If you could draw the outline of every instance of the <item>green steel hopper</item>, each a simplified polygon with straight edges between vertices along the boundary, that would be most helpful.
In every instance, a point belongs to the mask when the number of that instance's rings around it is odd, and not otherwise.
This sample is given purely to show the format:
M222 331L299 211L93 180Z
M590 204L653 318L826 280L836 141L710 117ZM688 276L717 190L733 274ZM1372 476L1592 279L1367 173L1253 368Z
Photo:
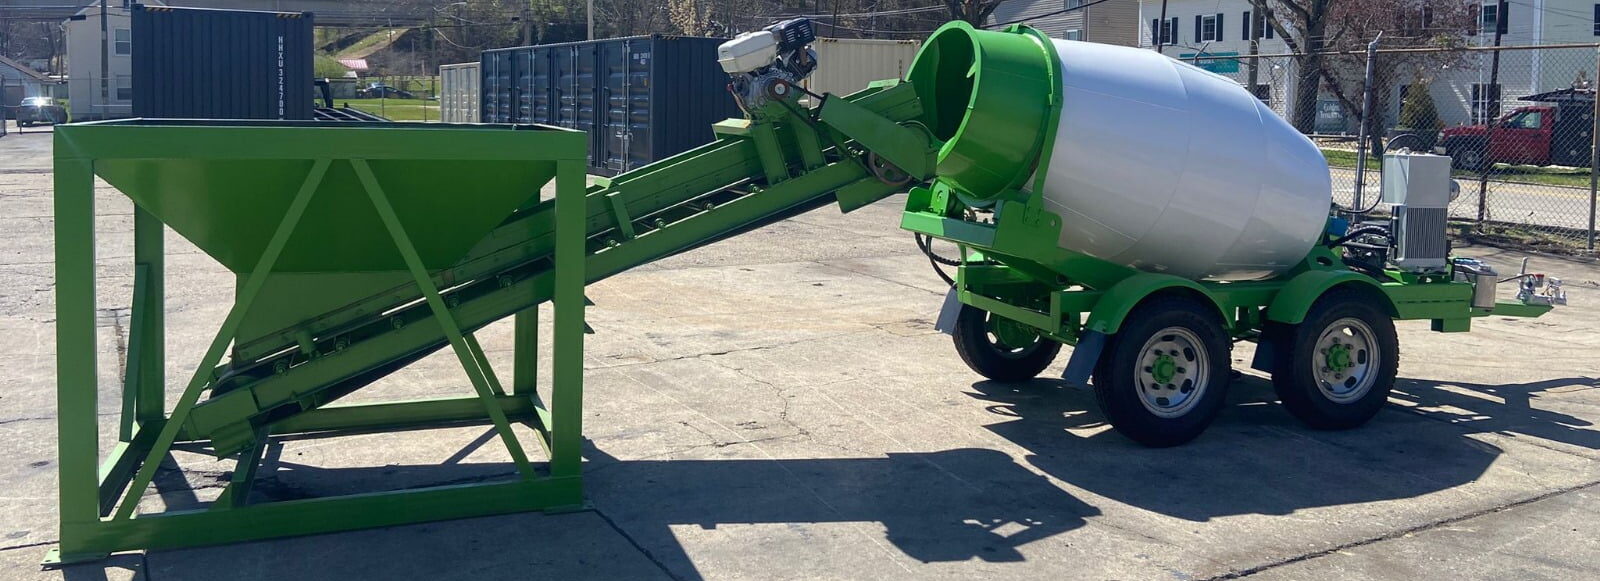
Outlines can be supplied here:
M723 45L722 62L746 117L717 123L712 144L585 186L583 134L546 127L143 120L67 125L55 130L62 540L50 562L88 561L115 551L218 543L497 513L581 506L580 441L584 284L832 202L846 212L897 193L907 193L902 221L934 263L956 267L938 327L953 334L957 353L979 374L1004 381L1034 377L1050 364L1063 344L1076 346L1064 374L1070 382L1092 382L1115 428L1148 445L1175 445L1197 436L1216 413L1227 385L1231 341L1258 342L1256 366L1271 373L1288 410L1315 427L1360 425L1384 403L1398 358L1393 319L1429 319L1438 331L1466 331L1473 316L1539 316L1560 300L1554 284L1526 275L1516 301L1494 301L1495 276L1480 265L1447 256L1436 195L1447 181L1400 184L1395 228L1346 223L1360 212L1330 208L1326 165L1314 149L1242 89L1148 51L1053 40L1025 26L990 32L953 22L925 42L906 80L885 80L849 96L813 95L808 109L798 82L811 72L808 23L789 21ZM468 424L493 424L518 471L505 481L283 502L252 502L249 491L265 445L273 439ZM101 463L96 410L93 177L99 175L135 201L135 293L117 445ZM237 275L234 307L170 412L165 411L162 227L168 225ZM160 461L177 442L199 443L239 462L222 497L201 510L143 513L137 507ZM349 404L340 399L444 347L452 350L468 375L472 395L434 400ZM503 387L472 333L506 317L515 320L515 358L509 383ZM539 304L554 303L552 401L542 402L534 384ZM537 431L547 462L533 462L509 426L517 421ZM1172 128L1230 134L1198 149ZM955 243L955 257L934 254L933 238ZM1424 169L1433 161L1417 155L1397 162ZM539 194L554 179L554 198Z

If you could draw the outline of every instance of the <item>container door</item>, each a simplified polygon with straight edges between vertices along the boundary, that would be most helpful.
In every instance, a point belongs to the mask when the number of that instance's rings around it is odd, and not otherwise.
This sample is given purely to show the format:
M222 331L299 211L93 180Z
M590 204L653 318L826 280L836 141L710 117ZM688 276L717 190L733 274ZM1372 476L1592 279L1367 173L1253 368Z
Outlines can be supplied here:
M534 90L534 67L533 63L534 49L530 48L522 48L514 51L513 68L513 96L515 104L514 123L532 123L532 118Z
M513 123L515 107L513 69L514 51L485 52L481 62L483 69L483 106L482 117L485 122L496 123Z
M551 115L551 124L567 128L575 128L575 116L576 82L577 76L575 56L576 52L574 48L570 47L552 47L549 58L552 79L551 96L551 104L553 108Z
M576 73L572 99L573 121L571 128L586 131L591 141L589 149L589 167L594 168L601 167L603 158L599 154L600 132L598 122L600 116L597 112L602 108L602 75L598 74L599 67L599 50L606 42L591 42L573 46L573 60Z
M530 84L528 88L529 100L531 104L530 122L541 124L552 124L553 120L551 98L552 91L550 66L552 50L548 48L535 48L530 50L531 55L530 70Z
M652 39L628 39L608 43L603 51L604 109L599 147L594 157L595 165L613 173L620 173L649 162L650 104L649 71L652 60Z

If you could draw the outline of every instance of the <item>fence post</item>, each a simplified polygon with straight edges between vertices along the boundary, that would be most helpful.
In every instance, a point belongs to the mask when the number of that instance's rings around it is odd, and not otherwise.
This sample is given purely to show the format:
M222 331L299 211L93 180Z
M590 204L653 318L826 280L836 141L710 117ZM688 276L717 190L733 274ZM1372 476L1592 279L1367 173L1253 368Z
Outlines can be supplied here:
M1596 220L1597 184L1600 184L1600 47L1597 47L1596 78L1590 84L1595 98L1592 112L1590 169L1588 228L1586 248L1592 254L1596 248Z
M1382 35L1382 31L1367 45L1363 94L1361 123L1358 129L1358 141L1356 167L1356 176L1353 195L1352 208L1356 213L1354 220L1359 222L1361 218L1360 213L1365 206L1363 202L1363 195L1366 166L1368 132L1372 122L1373 99L1372 88L1374 80L1374 64L1377 48Z

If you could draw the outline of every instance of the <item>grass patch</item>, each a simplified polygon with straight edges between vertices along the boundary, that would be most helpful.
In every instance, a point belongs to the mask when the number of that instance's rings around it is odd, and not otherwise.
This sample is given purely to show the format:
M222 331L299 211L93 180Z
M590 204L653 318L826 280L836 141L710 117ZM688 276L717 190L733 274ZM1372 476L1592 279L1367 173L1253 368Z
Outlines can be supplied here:
M438 122L440 118L439 102L423 99L392 99L335 99L334 106L346 106L382 116L394 121L421 121Z
M1489 181L1583 188L1589 187L1590 171L1586 168L1547 167L1497 164L1489 176ZM1357 156L1355 151L1325 148L1321 150L1330 167L1345 168L1352 168L1356 166ZM1474 181L1479 177L1476 172L1457 169L1452 171L1453 177L1467 181ZM1376 171L1381 163L1377 157L1367 156L1367 169Z

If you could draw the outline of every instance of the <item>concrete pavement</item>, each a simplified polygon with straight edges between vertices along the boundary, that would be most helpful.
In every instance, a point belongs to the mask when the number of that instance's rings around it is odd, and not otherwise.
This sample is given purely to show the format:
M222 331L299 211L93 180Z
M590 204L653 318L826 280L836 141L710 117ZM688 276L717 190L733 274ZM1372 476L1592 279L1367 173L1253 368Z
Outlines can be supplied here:
M1600 479L1600 374L1594 362L1600 343L1600 269L1591 263L1539 258L1535 267L1567 279L1573 304L1539 320L1480 318L1472 334L1431 334L1425 322L1401 323L1402 379L1390 406L1369 426L1346 432L1316 432L1298 425L1278 406L1265 379L1250 371L1230 388L1229 406L1206 434L1186 447L1142 449L1108 430L1088 391L1045 378L1016 385L983 381L958 361L948 339L930 329L943 289L897 223L898 197L845 216L826 208L596 283L586 355L586 489L595 510L561 515L514 515L112 558L103 564L42 573L36 563L56 539L53 308L48 161L36 160L44 135L0 138L0 378L0 491L0 579L408 578L809 579L1028 577L1104 579L1331 578L1583 579L1598 576L1596 486ZM261 474L257 501L494 478L509 473L504 450L479 427L282 442ZM234 278L186 242L168 235L169 378L186 376L225 313ZM130 287L131 227L126 199L108 189L101 191L102 385L114 385ZM145 501L147 507L195 506L215 497L232 464L181 452ZM353 399L469 393L456 362L447 355L430 357L355 395ZM480 335L496 364L508 365L510 327L500 323ZM1507 273L1523 255L1489 248L1465 248ZM1235 368L1246 369L1252 350L1243 344L1233 354ZM107 387L102 410L111 412L116 395Z

